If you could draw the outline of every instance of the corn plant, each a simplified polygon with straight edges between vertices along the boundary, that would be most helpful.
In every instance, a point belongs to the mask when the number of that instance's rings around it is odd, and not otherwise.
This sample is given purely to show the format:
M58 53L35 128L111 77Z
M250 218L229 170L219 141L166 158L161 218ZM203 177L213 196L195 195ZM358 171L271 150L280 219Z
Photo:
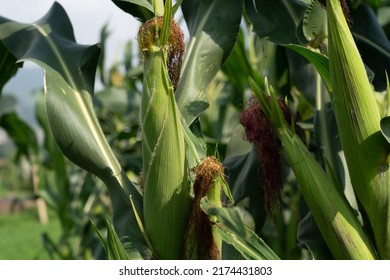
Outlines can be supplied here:
M10 63L31 60L45 69L45 101L51 130L61 150L70 160L99 178L106 185L112 204L112 221L107 222L107 233L96 230L109 259L277 259L303 255L284 252L282 248L299 249L298 238L313 258L356 259L389 259L389 186L387 178L388 166L388 120L380 111L387 112L372 87L386 89L385 75L372 81L372 72L364 65L351 32L347 3L339 0L317 1L242 1L151 1L113 0L114 4L142 22L137 38L142 66L142 95L138 110L142 150L142 168L136 183L130 180L107 139L95 111L94 81L99 59L99 46L81 46L75 42L70 22L61 6L55 3L47 15L33 24L21 24L0 17L0 39ZM189 41L185 44L182 30L175 20L175 14L180 7L189 31ZM266 232L276 228L285 244L278 244L270 239ZM286 226L285 213L290 213L291 226ZM379 30L375 17L371 17L375 30ZM387 45L374 40L374 44L387 49ZM294 237L285 240L282 232ZM299 203L308 208L301 213ZM306 67L298 71L297 63ZM354 1L355 9L363 7ZM275 14L284 15L282 22ZM386 71L375 67L375 72Z

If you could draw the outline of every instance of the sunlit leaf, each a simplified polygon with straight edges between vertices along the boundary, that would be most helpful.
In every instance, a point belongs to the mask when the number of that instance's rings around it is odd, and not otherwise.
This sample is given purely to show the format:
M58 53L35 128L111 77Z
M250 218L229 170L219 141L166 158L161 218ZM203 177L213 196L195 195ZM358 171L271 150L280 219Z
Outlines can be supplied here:
M231 52L235 43L238 34L242 11L243 1L233 0L220 0L212 1L196 0L194 1L183 1L182 6L183 13L189 29L190 35L190 40L183 63L182 74L176 93L176 98L179 108L187 123L191 124L197 116L207 108L208 104L206 94L206 89Z

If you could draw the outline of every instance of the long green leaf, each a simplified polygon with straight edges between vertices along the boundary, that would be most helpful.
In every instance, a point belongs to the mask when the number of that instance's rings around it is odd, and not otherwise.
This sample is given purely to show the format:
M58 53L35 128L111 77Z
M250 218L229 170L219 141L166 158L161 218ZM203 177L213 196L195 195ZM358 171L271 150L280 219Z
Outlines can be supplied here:
M113 205L114 224L121 239L129 235L140 258L147 250L141 234L136 226L135 219L128 198L129 194L133 196L137 209L142 209L142 199L140 194L128 179L115 157L104 136L94 111L92 100L93 96L95 75L99 54L99 49L96 45L92 46L79 45L75 41L72 26L66 13L58 3L54 3L50 11L40 20L32 24L22 24L0 17L0 40L16 58L22 61L28 60L36 63L45 69L45 93L47 112L52 132L59 146L65 155L75 163L103 180L107 186Z
M279 258L266 244L260 237L245 225L237 211L233 208L226 208L218 207L210 203L206 198L201 199L201 207L206 214L207 214L216 218L215 225L220 233L223 240L229 244L233 245L242 255L245 259L260 260L277 260Z
M183 64L182 71L182 75L176 93L176 99L180 110L187 123L191 124L197 116L207 108L208 104L206 94L206 90L210 83L226 60L233 48L238 34L242 11L243 4L243 0L218 0L214 1L198 0L193 1L183 1L182 6L183 13L189 28L190 36L190 40Z

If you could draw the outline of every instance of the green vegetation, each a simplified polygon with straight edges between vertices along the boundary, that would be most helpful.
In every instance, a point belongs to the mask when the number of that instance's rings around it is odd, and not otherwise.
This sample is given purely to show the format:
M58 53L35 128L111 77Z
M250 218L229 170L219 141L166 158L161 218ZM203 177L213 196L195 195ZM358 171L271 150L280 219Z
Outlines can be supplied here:
M9 214L0 214L0 237L1 235L0 244L0 259L5 260L9 259L14 260L51 259L41 240L43 232L47 232L53 240L57 240L59 238L61 229L58 221L51 211L49 217L50 221L49 224L45 225L40 224L37 214L36 209L24 210L26 211Z
M107 76L104 66L104 48L107 32L103 28L101 45L81 45L76 42L71 24L63 8L56 2L47 14L34 24L22 24L0 16L0 49L4 55L0 67L4 84L17 70L17 61L32 61L45 70L45 92L37 96L36 113L45 136L43 143L39 143L33 131L22 121L5 100L0 103L0 124L14 141L17 151L16 164L22 157L30 164L29 175L35 194L53 210L60 224L60 238L56 241L44 234L43 244L52 259L304 259L390 259L390 183L389 176L390 127L389 82L386 74L390 66L389 17L378 20L381 9L389 8L390 1L300 0L271 1L265 0L166 1L160 0L113 0L114 4L141 22L137 39L141 63L130 49L136 44L129 44L123 62L112 67ZM180 7L189 31L189 40L185 46L181 29L174 19ZM97 70L104 90L95 93L94 86Z

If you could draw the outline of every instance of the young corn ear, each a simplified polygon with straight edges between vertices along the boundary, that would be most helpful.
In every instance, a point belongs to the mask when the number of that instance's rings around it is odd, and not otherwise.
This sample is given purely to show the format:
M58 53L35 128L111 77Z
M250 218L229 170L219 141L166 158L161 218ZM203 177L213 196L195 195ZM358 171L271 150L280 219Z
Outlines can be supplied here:
M212 223L213 217L209 217L200 207L200 200L206 196L209 202L218 207L222 207L221 196L221 192L225 187L226 182L224 178L224 169L222 165L214 156L204 158L199 165L194 168L193 172L195 173L194 192L194 198L189 222L185 236L184 259L199 259L216 260L221 258L222 240L219 233L217 232Z
M180 114L175 101L174 88L168 73L167 60L174 54L168 53L183 45L183 33L169 15L162 18L154 18L144 24L141 28L138 35L139 45L143 55L144 71L143 94L141 112L143 163L144 199L144 220L146 233L150 240L157 258L166 259L181 259L183 239L189 215L190 197L188 181L186 172L185 151L183 131Z
M326 242L335 259L376 259L375 251L369 239L366 235L343 193L337 187L315 159L313 157L301 140L295 133L291 131L282 111L279 102L266 83L266 88L271 95L271 102L267 99L258 86L251 81L252 87L264 113L273 124L281 141L289 162L294 172L305 200L309 207L322 235Z
M343 148L355 193L368 217L375 239L376 248L381 259L390 259L390 208L389 197L390 193L389 166L387 160L389 149L389 145L381 134L380 127L380 112L377 104L362 61L345 17L345 1L333 0L328 0L327 5L329 40L329 47L328 51L330 67L331 82L333 91L332 98L335 114Z

